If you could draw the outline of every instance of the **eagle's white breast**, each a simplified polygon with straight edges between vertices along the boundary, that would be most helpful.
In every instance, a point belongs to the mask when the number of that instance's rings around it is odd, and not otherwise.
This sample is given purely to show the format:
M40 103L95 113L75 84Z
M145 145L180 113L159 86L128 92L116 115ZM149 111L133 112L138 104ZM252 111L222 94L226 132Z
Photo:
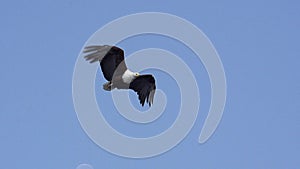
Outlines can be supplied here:
M122 79L124 83L129 84L130 84L132 80L134 80L135 77L133 72L132 72L128 69L127 69L122 76Z

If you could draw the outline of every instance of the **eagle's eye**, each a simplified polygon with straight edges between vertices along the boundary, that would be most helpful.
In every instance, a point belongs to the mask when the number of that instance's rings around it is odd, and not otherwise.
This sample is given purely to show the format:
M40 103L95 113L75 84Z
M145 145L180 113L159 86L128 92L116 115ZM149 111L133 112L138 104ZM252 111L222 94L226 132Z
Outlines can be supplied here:
M135 76L139 76L139 73L135 73Z

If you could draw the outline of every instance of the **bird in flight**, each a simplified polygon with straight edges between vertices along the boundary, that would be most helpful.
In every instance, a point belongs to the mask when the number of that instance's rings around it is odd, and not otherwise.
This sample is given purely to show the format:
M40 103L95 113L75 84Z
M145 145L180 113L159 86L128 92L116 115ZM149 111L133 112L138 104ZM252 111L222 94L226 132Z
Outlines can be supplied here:
M99 61L102 72L105 78L108 82L103 84L103 90L110 91L114 89L130 89L134 90L137 94L141 105L144 106L145 102L148 103L149 107L153 104L153 101L156 87L155 80L153 76L149 74L141 75L137 72L133 72L127 68L124 58L124 51L120 48L115 46L103 45L94 45L85 47L83 52L87 54L83 57L91 63Z

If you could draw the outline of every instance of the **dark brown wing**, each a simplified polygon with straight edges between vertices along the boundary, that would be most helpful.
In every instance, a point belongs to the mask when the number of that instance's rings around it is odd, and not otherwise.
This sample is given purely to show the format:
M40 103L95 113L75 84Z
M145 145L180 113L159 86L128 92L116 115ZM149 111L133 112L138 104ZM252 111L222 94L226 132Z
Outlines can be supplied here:
M141 105L144 106L145 101L151 106L152 103L153 105L153 101L156 87L155 82L155 80L153 76L151 75L140 75L131 82L129 88L137 92L139 100Z
M124 59L124 51L116 46L111 46L106 45L102 46L86 46L83 52L88 54L84 57L84 58L91 63L98 61L100 62L101 69L106 80L111 81L112 81L114 74L115 72L116 74L115 75L122 75L127 69ZM117 71L117 72L114 71L118 70Z

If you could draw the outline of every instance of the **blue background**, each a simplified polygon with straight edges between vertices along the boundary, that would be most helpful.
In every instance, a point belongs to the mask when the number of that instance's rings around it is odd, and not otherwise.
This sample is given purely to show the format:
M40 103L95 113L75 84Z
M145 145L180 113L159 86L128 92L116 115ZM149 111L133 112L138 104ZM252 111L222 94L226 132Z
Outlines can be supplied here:
M300 144L300 77L299 72L300 4L297 0L236 1L232 0L220 2L212 1L160 1L156 0L144 2L140 1L86 1L82 0L50 1L20 1L2 1L0 8L0 47L1 51L0 74L1 83L0 94L0 169L18 169L22 168L39 169L75 169L80 163L90 163L95 169L104 168L203 168L211 169L230 168L257 168L288 169L299 168ZM201 29L212 41L219 53L225 69L228 88L227 102L222 120L215 134L204 144L198 144L197 140L208 110L210 101L209 80L203 67L196 57L188 57L191 53L180 43L164 37L151 36L133 37L119 44L128 54L146 47L158 47L169 50L181 56L196 74L201 93L201 106L198 118L191 132L180 144L170 151L157 157L136 160L116 156L101 149L89 139L82 129L77 119L72 100L72 76L75 62L82 47L89 36L106 23L124 15L148 11L166 12L185 18ZM105 115L120 132L127 132L137 136L149 136L168 127L176 115L166 111L166 115L158 124L148 128L137 124L132 124L113 113ZM173 84L168 88L168 84L160 83L160 88L171 90L167 92L171 103L178 103L177 94L172 95L172 90L176 91L177 87L172 79L165 78ZM157 73L159 78L163 79L163 73L149 70L153 74ZM98 72L99 86L104 81ZM97 89L98 95L102 94L103 90ZM133 102L137 102L136 97L131 97ZM124 126L118 128L118 122ZM170 110L173 106L168 104ZM170 118L166 118L169 113Z

